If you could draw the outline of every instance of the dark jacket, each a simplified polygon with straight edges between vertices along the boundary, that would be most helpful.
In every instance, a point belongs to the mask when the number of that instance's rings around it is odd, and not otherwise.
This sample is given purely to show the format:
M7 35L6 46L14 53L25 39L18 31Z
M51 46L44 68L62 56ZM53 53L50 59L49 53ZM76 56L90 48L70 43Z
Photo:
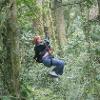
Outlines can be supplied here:
M46 52L47 52L49 48L48 49L45 43L40 43L39 45L35 45L34 49L35 53L34 58L37 62L41 63L42 62L42 58Z

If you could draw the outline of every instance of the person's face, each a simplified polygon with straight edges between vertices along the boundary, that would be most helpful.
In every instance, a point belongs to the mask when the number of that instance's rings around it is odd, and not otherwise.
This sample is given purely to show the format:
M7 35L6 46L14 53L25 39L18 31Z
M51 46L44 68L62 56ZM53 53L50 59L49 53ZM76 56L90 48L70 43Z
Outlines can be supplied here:
M37 43L41 43L42 41L41 37L38 37L37 42Z

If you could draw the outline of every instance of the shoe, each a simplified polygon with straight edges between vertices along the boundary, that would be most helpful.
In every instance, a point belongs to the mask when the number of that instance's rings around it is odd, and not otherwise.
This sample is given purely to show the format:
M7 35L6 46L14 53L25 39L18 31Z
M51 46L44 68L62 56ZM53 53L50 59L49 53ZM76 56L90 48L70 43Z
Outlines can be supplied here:
M58 77L58 75L53 71L49 73L51 76Z

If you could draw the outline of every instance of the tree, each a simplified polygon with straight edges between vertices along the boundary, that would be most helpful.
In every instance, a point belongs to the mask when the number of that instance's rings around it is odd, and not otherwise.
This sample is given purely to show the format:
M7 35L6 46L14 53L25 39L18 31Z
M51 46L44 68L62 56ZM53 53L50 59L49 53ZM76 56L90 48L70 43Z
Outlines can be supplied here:
M66 40L65 35L65 22L64 24L65 20L64 22L64 16L62 4L62 0L54 0L54 9L55 19L56 29L56 33L58 42L59 50L63 51L65 40ZM60 53L61 53L61 52L60 51Z
M19 34L17 30L17 17L16 4L16 0L9 0L8 3L9 6L6 6L7 11L6 15L5 28L3 32L2 31L3 43L3 49L5 54L4 54L5 56L3 60L4 60L1 70L3 76L2 78L3 82L7 89L9 94L12 96L18 97L18 99L20 95L20 91L19 76L20 65L19 48Z
M97 0L98 5L99 15L99 20L100 18L100 0Z
M38 10L38 12L36 14L36 19L33 19L33 28L34 28L36 33L41 34L43 33L43 18L42 14L43 16L42 8L42 4L43 0L37 0L36 3Z

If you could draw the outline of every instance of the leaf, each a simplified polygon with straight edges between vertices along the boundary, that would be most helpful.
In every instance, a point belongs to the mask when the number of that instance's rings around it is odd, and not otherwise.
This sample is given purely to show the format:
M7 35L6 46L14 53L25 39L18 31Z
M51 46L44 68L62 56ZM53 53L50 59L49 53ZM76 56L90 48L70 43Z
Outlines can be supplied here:
M11 99L7 96L3 96L2 100L9 100Z

